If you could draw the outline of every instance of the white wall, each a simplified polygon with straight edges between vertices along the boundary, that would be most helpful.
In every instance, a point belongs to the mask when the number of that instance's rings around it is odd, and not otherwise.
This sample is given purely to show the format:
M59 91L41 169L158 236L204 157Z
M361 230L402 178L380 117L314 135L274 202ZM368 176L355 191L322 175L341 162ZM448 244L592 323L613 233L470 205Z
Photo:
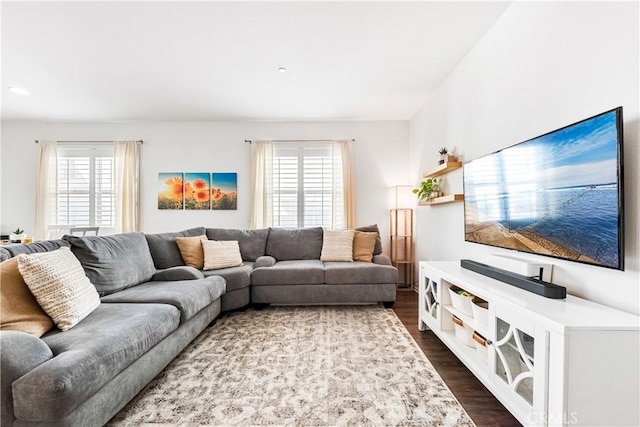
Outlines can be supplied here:
M418 183L422 173L436 166L438 147L450 147L466 161L542 134L620 105L624 107L625 206L626 270L622 272L582 264L526 255L521 256L554 262L554 282L566 286L571 294L639 314L639 223L638 191L640 162L638 149L639 125L639 14L637 2L616 3L604 2L515 2L431 96L426 104L410 121L410 158L413 177ZM419 260L458 260L462 258L479 259L494 253L514 253L463 241L463 203L433 207L419 207L417 214L417 255ZM456 171L445 179L449 192L462 192L462 171Z
M142 195L141 210L142 230L146 232L174 231L196 226L246 228L250 221L250 145L242 141L246 139L310 139L355 138L354 150L356 189L356 211L358 225L379 223L385 247L388 243L388 187L407 182L400 179L406 176L406 154L408 150L408 121L384 121L380 122L210 122L62 123L2 122L1 168L1 204L0 231L5 234L19 226L28 232L34 228L36 177L39 147L33 140L92 140L143 139L141 174ZM238 172L238 209L234 211L161 211L157 209L157 180L158 172Z

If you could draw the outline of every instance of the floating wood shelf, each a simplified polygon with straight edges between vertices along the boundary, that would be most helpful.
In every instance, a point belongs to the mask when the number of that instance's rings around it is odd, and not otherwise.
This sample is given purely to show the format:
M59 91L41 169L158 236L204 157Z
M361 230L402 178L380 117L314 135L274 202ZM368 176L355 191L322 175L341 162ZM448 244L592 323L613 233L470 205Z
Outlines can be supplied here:
M464 194L451 194L432 199L429 201L421 201L417 204L420 206L428 206L444 204L450 203L458 201L462 201L464 198Z
M440 176L462 167L462 162L448 162L441 165L437 168L428 172L423 175L424 178L432 178Z

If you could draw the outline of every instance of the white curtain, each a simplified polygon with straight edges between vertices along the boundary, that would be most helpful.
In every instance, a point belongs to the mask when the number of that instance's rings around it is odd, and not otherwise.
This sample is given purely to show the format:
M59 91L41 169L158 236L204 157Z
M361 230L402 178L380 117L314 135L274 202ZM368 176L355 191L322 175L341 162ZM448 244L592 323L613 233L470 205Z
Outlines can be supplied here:
M140 178L139 174L140 154L140 147L142 143L139 141L115 141L115 200L115 233L122 233L139 231L140 227Z
M273 145L271 141L252 141L252 205L251 228L255 229L268 227L272 225L272 181L273 149Z
M43 141L39 141L40 147L40 154L36 193L35 230L32 231L36 240L48 239L48 230L49 226L55 224L56 193L57 189L57 157L58 145L56 141Z
M355 227L355 196L353 183L352 164L352 150L353 142L350 140L334 140L332 144L332 155L334 176L333 185L333 198L334 202L332 208L332 223L335 228L339 224L346 229Z

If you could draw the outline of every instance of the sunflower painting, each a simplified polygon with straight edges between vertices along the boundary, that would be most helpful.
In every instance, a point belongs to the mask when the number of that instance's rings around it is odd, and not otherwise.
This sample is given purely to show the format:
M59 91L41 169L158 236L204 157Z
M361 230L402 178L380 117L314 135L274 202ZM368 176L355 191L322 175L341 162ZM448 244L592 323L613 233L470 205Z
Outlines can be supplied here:
M237 210L237 173L212 173L211 194L211 209L216 210Z
M184 191L185 199L185 209L190 210L210 210L210 173L185 173Z
M158 209L176 209L180 210L183 209L184 195L184 190L183 173L158 173Z

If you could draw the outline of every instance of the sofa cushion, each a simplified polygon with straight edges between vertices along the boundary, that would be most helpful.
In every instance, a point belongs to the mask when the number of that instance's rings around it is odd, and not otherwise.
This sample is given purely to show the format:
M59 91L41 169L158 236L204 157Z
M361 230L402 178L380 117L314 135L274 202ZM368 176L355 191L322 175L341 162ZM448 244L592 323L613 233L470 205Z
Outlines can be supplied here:
M297 260L293 261L279 261L274 265L270 267L255 268L251 276L251 282L252 286L269 285L312 284L320 284L324 283L324 268L323 263L319 260Z
M4 261L12 257L12 256L9 251L7 251L4 247L0 247L0 262Z
M13 394L17 419L24 421L51 421L61 419L112 379L124 369L167 336L179 326L180 312L173 306L164 304L102 304L76 327L68 332L52 331L42 338L53 352L54 358L36 368L13 383Z
M323 241L320 260L324 261L353 262L353 252L354 230L324 230L323 235Z
M180 252L182 258L186 266L190 266L198 269L202 269L204 265L204 256L202 242L207 240L207 235L202 235L200 236L180 237L176 237L175 240Z
M267 240L269 233L269 229L242 230L238 229L206 228L206 234L209 240L224 241L238 241L243 261L250 261L255 262L261 256L265 255Z
M155 267L159 269L164 269L176 266L181 266L185 265L175 240L176 237L184 237L204 235L205 231L204 227L197 227L179 232L175 232L154 234L145 234L145 235Z
M226 285L224 279L218 276L212 276L205 279L177 281L157 281L145 283L101 298L103 303L148 303L153 304L157 303L173 305L179 309L181 313L180 321L183 323L191 318L204 308L212 303L224 294Z
M238 266L242 265L243 261L240 252L239 246L237 241L218 241L208 240L202 242L204 253L204 270L213 270Z
M251 273L253 269L254 262L245 262L242 266L213 270L202 271L205 277L215 276L219 276L225 279L226 283L226 293L239 289L248 287L251 283Z
M64 246L69 247L70 245L69 243L61 239L55 240L47 240L35 242L27 244L16 244L4 245L2 249L7 251L12 258L22 253L28 254L32 253L36 253L47 252L59 249L59 248Z
M25 282L38 303L60 330L65 331L71 329L100 305L98 293L87 277L78 259L73 255L68 247L62 247L56 251L30 254L20 254L17 258L19 270Z
M38 303L26 284L18 268L18 262L17 258L12 258L0 263L0 330L6 331L11 330L25 332L38 337L42 335L53 327L53 323L51 319L43 310Z
M385 284L396 283L398 272L395 267L374 264L366 262L361 262L357 261L352 263L336 262L324 262L325 274L325 282L328 284Z
M356 261L372 262L375 245L377 238L377 233L367 232L355 231L354 237L353 248L353 260Z
M101 296L122 290L150 280L156 271L153 262L147 242L142 233L127 233L104 236L87 236L83 237L71 236L63 236L71 245L71 249L82 265L87 275Z
M266 255L270 255L279 261L294 260L319 260L321 254L323 238L323 231L322 227L313 227L309 228L290 229L280 228L270 228L266 248Z
M376 223L372 225L359 227L355 229L356 231L369 232L375 232L377 235L376 241L374 249L374 255L378 255L382 253L382 243L378 226Z

